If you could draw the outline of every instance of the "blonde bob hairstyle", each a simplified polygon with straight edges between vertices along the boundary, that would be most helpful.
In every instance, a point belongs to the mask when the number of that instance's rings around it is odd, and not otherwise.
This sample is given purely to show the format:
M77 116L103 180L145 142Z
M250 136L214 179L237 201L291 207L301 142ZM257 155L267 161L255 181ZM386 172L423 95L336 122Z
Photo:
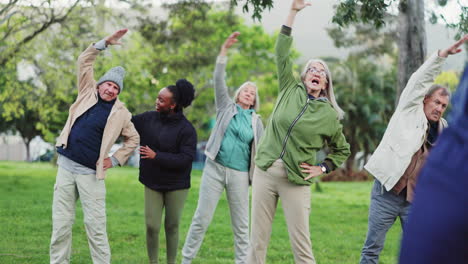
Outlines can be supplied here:
M234 98L233 98L235 103L239 102L238 101L238 98L240 93L245 87L249 85L255 87L256 93L254 103L254 105L249 108L251 109L255 109L253 110L258 111L260 107L260 103L258 91L258 88L255 83L248 81L244 83L235 91Z
M321 92L319 96L322 97L326 97L330 102L332 106L335 110L337 112L339 120L343 119L344 115L344 111L340 108L336 101L336 99L334 93L332 80L331 73L327 65L323 60L317 59L312 59L307 62L301 74L301 81L304 82L305 76L309 67L312 63L318 63L322 64L325 70L327 77L326 75L327 81L327 88Z

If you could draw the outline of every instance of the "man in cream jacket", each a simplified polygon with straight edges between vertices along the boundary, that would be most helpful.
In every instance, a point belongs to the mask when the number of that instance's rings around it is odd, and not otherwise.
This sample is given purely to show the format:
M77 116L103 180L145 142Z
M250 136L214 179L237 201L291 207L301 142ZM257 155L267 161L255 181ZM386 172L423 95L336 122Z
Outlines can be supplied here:
M132 153L139 143L139 136L131 121L131 114L117 97L123 89L123 82L125 71L121 66L112 68L96 82L94 78L93 66L97 55L109 45L116 45L121 37L126 33L128 29L123 29L89 47L78 57L78 97L69 110L68 119L57 141L58 163L58 171L54 188L54 195L52 209L52 221L53 227L50 248L50 263L58 263L62 264L70 262L72 239L72 226L74 221L76 200L80 199L84 214L84 221L93 263L110 263L110 250L107 237L106 226L105 198L106 192L104 180L106 170L117 165L123 165ZM124 136L124 145L114 153L112 157L108 157L109 151L119 136Z
M438 136L448 124L442 117L448 105L450 93L448 89L440 85L432 84L435 77L441 72L441 68L446 58L461 51L460 47L468 38L468 34L447 49L436 52L412 75L402 93L396 109L389 123L386 131L379 145L365 166L366 170L376 179L371 194L367 237L361 255L360 264L378 263L379 254L383 248L386 234L398 216L404 228L412 201L418 173L424 162L429 151L436 141Z

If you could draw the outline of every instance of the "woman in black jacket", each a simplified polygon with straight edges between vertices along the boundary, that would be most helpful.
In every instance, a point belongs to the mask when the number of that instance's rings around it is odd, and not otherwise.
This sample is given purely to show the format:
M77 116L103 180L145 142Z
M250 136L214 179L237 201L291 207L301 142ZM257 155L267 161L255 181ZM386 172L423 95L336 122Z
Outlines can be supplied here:
M183 109L191 104L194 98L194 89L192 84L184 79L180 79L175 84L162 89L159 93L156 102L156 111L150 111L133 117L132 121L140 136L140 167L139 180L145 187L145 210L147 249L150 263L158 263L159 234L163 209L165 209L165 218L164 222L166 239L167 255L167 263L175 263L178 245L178 227L182 211L190 186L190 175L196 151L197 138L195 129L183 114Z

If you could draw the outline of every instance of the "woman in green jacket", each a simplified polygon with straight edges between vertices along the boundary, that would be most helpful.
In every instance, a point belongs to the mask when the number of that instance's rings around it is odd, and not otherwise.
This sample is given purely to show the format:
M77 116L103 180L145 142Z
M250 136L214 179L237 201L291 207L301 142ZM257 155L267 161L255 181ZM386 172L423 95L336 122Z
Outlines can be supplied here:
M248 263L265 263L266 252L271 232L271 225L276 209L278 198L281 198L295 260L295 263L316 263L312 253L309 229L310 197L310 186L312 178L331 171L341 165L350 154L349 147L342 132L342 126L339 121L343 117L343 112L337 104L334 95L331 74L325 62L318 60L309 60L301 75L301 80L297 80L293 75L291 59L289 55L292 42L291 29L296 14L310 3L306 3L302 0L294 0L285 25L283 25L276 44L276 54L279 83L279 96L264 135L260 141L255 160L256 167L253 178L251 242L248 257ZM317 164L315 154L327 145L331 152L323 163Z

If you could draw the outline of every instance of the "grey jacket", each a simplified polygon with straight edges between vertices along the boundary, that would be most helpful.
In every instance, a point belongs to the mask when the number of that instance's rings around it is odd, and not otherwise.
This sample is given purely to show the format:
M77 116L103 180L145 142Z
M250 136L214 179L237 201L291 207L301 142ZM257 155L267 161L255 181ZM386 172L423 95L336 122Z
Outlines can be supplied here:
M227 61L227 57L218 57L216 63L214 74L215 100L216 110L216 123L211 133L210 137L206 146L205 153L208 158L215 160L218 153L227 128L231 120L237 113L236 103L234 101L229 95L227 86L225 80L225 70ZM263 125L259 115L254 112L252 115L252 126L254 134L254 140L251 151L249 177L251 181L255 165L254 164L254 159L258 143L263 133Z

